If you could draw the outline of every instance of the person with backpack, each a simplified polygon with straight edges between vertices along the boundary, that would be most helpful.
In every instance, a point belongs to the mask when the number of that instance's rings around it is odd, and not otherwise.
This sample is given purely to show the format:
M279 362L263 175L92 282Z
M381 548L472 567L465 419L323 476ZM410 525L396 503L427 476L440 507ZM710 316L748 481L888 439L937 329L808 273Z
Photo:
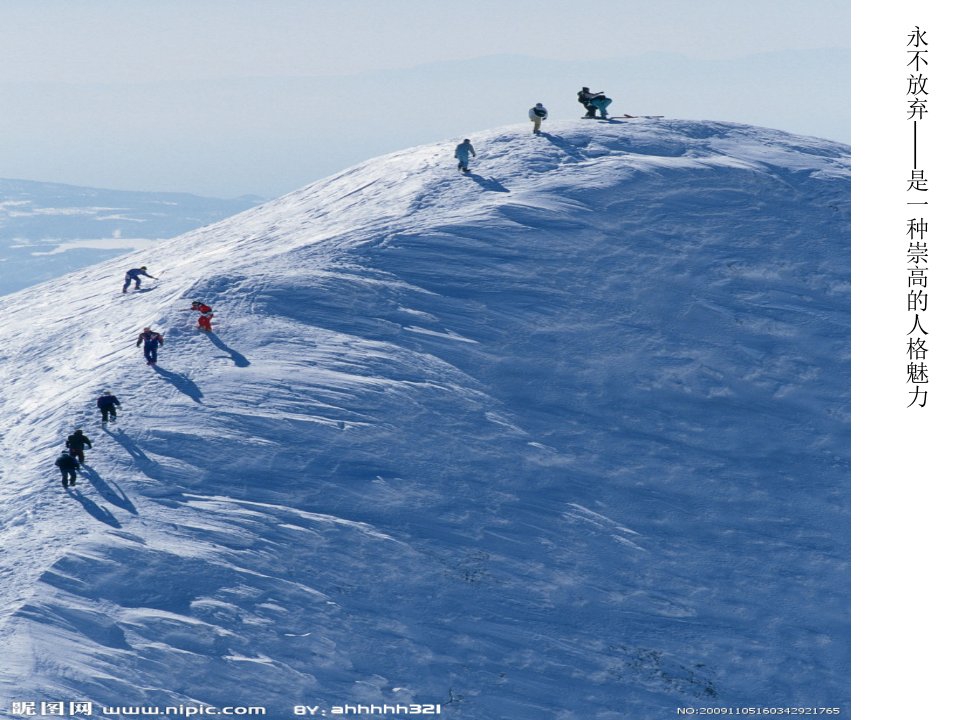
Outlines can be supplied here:
M116 421L117 417L117 409L121 407L121 404L117 397L111 394L109 390L105 390L97 400L97 406L100 410L102 417L101 424L107 424L109 415L109 420Z
M469 161L471 155L475 157L476 153L471 143L470 139L464 139L461 143L457 145L454 155L458 162L458 170L469 175L470 171L468 167Z
M528 113L529 119L534 123L533 130L533 134L540 134L540 128L542 121L546 119L549 114L543 104L538 102L535 106L530 109Z
M212 308L204 303L199 301L193 301L190 310L196 311L200 313L198 320L198 328L203 331L212 332L211 320L214 315Z
M122 292L126 293L131 283L135 283L135 290L139 290L141 286L141 275L155 280L156 278L148 274L146 266L141 266L141 267L128 270L126 274Z
M84 434L82 430L78 428L75 432L68 436L65 444L69 451L69 455L77 460L80 465L85 464L84 447L92 448L92 442Z
M77 473L79 466L78 462L68 451L64 450L54 463L60 469L63 488L76 485Z
M163 346L163 336L159 333L152 331L150 327L145 327L143 331L139 336L136 345L143 348L144 356L148 365L156 365L158 348Z
M588 87L584 86L578 94L578 100L585 108L587 112L584 118L596 118L596 110L599 110L603 119L607 119L607 107L612 103L612 99L606 97L603 91L595 93L591 92Z

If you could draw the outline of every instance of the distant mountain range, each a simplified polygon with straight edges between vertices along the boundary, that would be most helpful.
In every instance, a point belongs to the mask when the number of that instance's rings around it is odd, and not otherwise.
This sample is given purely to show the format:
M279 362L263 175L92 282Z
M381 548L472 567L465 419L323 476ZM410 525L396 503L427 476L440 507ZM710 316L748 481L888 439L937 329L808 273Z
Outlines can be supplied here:
M229 199L211 198L182 193L123 191L12 179L0 179L0 294L5 294L58 277L73 270L127 252L148 246L160 239L167 239L220 220L259 204L264 199L252 196Z
M548 106L551 121L577 118L584 113L575 96L584 84L612 97L614 114L659 114L677 118L723 120L773 128L850 143L850 53L846 48L771 52L721 60L643 51L644 47L623 48L624 58L595 57L585 31L583 59L565 61L526 56L498 55L341 76L219 78L145 83L0 83L4 106L18 110L0 118L0 173L7 176L52 178L77 184L183 189L206 195L254 193L273 198L375 156L444 138L468 137L484 128L527 123L527 109L538 101Z

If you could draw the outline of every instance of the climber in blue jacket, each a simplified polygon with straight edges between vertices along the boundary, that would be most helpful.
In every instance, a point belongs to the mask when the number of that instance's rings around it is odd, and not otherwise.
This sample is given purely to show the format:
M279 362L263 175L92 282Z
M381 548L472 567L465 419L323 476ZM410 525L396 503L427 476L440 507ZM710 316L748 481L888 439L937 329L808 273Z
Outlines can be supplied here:
M156 279L155 277L148 274L146 266L141 267L128 270L125 276L125 281L123 287L123 293L126 293L131 283L135 283L135 290L139 290L141 286L141 275L152 279Z

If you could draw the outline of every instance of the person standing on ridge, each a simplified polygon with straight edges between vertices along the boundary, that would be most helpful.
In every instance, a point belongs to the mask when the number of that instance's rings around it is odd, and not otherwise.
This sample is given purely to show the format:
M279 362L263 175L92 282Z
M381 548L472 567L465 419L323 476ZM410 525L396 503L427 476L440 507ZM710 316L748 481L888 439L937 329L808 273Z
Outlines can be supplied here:
M211 307L199 301L193 301L190 310L196 311L200 313L198 320L198 329L208 332L212 332L212 328L211 321L214 314Z
M79 466L77 461L68 451L64 450L54 463L60 469L63 488L76 485L77 471Z
M155 277L148 274L146 266L142 266L139 268L135 268L128 270L126 274L122 292L126 293L132 281L135 285L135 290L139 290L141 286L141 275L152 279L156 279Z
M454 157L458 160L458 170L464 173L471 173L468 167L471 154L475 157L476 153L469 139L464 139L455 149Z
M612 99L606 97L603 91L595 93L591 92L588 87L584 86L578 94L578 101L586 108L587 114L583 117L588 118L596 118L596 110L600 110L601 118L607 119L607 107L612 103Z
M121 404L117 397L111 394L109 390L105 390L97 400L97 406L100 410L102 417L101 424L107 424L109 415L109 420L116 421L117 417L117 409L121 407Z
M84 434L82 430L78 428L75 432L69 435L65 443L71 457L75 458L80 465L85 464L84 447L92 448L92 442Z
M143 346L144 356L148 365L156 365L158 348L163 345L163 336L146 326L143 331L139 336L137 342L137 347Z
M528 113L529 119L534 123L533 130L533 134L540 134L540 130L541 122L547 118L548 113L543 104L538 102L535 106L530 109Z

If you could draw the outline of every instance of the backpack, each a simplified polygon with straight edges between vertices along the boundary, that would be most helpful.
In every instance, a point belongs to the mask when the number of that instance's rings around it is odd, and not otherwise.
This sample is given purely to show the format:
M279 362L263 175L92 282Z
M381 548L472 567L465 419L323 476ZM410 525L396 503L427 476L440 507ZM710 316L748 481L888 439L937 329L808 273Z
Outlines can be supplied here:
M533 111L535 115L542 118L547 116L547 109L540 107L535 107Z

